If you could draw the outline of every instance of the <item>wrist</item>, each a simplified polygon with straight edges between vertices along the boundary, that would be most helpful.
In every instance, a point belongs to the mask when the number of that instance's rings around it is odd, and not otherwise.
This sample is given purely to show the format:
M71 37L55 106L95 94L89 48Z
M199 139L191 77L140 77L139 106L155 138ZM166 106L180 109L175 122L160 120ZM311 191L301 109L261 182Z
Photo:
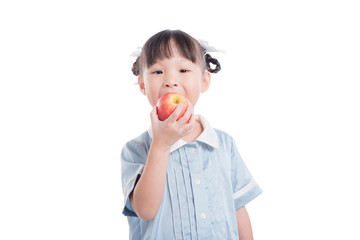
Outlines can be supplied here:
M166 143L160 142L162 141L158 141L154 139L153 140L151 144L151 148L155 150L159 150L165 153L167 152L170 153L171 145L170 145Z

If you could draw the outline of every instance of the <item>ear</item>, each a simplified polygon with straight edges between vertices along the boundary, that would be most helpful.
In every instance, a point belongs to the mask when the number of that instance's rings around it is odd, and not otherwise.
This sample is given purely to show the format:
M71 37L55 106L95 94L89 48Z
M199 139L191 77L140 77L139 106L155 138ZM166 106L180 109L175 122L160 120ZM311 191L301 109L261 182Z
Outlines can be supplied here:
M211 76L210 72L206 71L203 74L203 78L201 84L201 91L202 93L208 90L208 89L210 85L211 80Z
M144 93L142 94L146 95L145 84L142 76L139 76L138 79L138 83L141 93Z

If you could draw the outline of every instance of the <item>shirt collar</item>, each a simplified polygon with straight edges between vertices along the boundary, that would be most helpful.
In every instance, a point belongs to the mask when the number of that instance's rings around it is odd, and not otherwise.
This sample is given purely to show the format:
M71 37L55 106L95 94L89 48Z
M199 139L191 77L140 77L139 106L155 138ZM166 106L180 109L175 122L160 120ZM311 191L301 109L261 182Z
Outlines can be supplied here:
M201 115L195 115L197 121L198 119L202 125L203 129L203 131L200 135L195 141L203 142L204 143L212 147L217 148L218 146L218 138L216 133L207 120ZM181 139L171 146L170 152L171 152L187 144L189 142L185 142L185 141ZM149 136L152 138L152 131L151 126L148 131Z

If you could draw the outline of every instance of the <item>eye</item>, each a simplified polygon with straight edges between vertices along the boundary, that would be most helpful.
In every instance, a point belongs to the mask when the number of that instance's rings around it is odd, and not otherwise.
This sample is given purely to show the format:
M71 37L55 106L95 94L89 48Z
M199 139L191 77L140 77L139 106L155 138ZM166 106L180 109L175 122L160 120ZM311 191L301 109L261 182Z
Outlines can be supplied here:
M158 71L154 71L153 74L160 74L164 73L160 70L156 70Z
M181 69L180 72L183 73L189 72L189 70L183 69Z

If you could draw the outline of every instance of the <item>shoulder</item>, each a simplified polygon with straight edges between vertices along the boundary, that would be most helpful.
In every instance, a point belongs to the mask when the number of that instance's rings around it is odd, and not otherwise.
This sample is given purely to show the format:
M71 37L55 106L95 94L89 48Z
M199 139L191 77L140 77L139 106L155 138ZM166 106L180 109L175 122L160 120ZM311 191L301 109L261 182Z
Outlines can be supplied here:
M137 160L146 158L149 149L151 144L151 139L147 131L145 132L133 139L129 141L124 145L122 149L121 156L123 160L129 160L133 159L133 160L137 159Z
M233 145L234 140L232 136L226 132L223 131L218 129L214 128L214 130L217 135L219 142L220 145L224 145L229 146Z
M148 142L152 140L151 139L149 135L148 131L146 131L144 132L138 136L131 140L126 143L126 145L132 144L141 145L148 143Z

